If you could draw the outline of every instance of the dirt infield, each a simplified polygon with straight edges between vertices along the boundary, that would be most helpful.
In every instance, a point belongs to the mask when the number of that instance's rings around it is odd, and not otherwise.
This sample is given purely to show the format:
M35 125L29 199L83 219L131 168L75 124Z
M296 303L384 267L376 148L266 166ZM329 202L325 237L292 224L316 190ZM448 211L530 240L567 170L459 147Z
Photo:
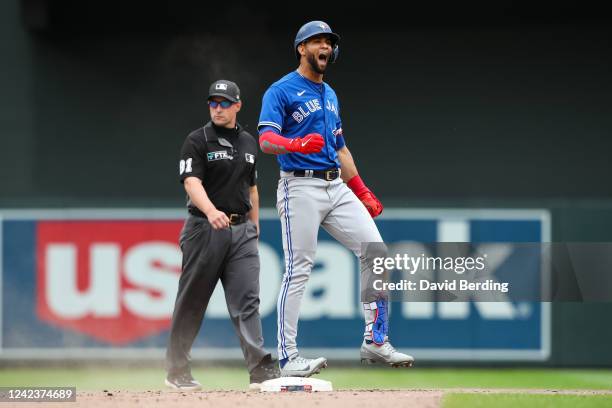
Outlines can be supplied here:
M511 393L534 394L583 395L612 395L612 391L593 391L579 390L575 391L520 389L453 389L444 390L353 390L316 393L293 392L287 393L266 393L242 391L212 391L191 393L164 391L111 391L79 392L76 403L28 403L2 404L2 407L11 406L19 408L34 407L82 407L103 408L107 407L130 408L159 407L186 408L196 406L222 408L238 407L273 408L291 406L291 408L314 407L321 408L342 406L361 408L370 408L374 406L409 407L428 408L436 408L440 406L444 392L463 393Z
M341 391L318 393L292 392L288 393L270 393L231 391L198 392L188 393L159 391L137 392L128 391L88 392L79 392L77 396L77 402L61 404L53 403L37 403L31 404L17 403L9 405L17 408L34 407L56 407L61 406L72 407L104 408L109 407L127 408L162 407L183 408L202 407L231 408L235 407L276 408L291 406L292 408L313 407L321 408L330 407L337 407L341 404L348 407L369 408L388 402L392 404L382 406L433 408L440 406L442 391L361 391Z

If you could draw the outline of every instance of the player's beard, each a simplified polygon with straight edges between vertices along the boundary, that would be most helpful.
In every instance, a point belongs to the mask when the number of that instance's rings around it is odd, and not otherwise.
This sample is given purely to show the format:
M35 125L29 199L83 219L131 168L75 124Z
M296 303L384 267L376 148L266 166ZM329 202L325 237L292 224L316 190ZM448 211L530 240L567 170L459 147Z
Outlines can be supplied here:
M310 54L307 59L307 60L310 65L312 70L316 73L321 75L325 73L326 67L328 65L324 65L326 66L322 68L318 65L317 57L316 59L314 54Z

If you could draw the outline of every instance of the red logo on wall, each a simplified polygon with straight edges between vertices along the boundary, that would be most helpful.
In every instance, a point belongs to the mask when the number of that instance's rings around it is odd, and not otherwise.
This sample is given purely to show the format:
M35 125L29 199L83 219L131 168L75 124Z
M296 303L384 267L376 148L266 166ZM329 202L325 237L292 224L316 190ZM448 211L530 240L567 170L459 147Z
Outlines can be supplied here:
M96 339L115 345L123 345L155 334L169 328L181 267L181 253L177 243L182 223L178 221L42 221L37 223L37 246L36 251L37 267L37 312L40 319L52 325L86 334Z

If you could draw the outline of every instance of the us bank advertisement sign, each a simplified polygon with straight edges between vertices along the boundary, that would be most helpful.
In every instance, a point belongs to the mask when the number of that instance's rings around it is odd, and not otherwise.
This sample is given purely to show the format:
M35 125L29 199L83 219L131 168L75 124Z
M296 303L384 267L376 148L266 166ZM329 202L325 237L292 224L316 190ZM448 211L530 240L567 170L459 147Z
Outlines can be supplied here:
M163 358L181 269L181 255L178 239L185 215L185 210L0 210L1 336L0 359L49 358ZM469 298L454 302L429 299L415 301L391 299L389 336L395 347L422 360L467 361L545 361L550 353L550 303L512 299L508 296L492 302ZM298 343L303 354L322 353L331 360L358 360L364 326L360 301L359 259L321 229L314 266L301 303ZM442 242L470 242L477 248L480 243L537 243L550 241L549 212L542 210L433 210L386 209L376 223L389 249L396 251L403 246ZM266 347L276 353L276 304L284 267L280 221L275 210L263 210L261 215L260 256L260 307ZM209 305L192 353L193 358L241 359L239 343L229 319L220 282ZM496 252L489 262L489 277L523 267L510 249ZM546 273L546 262L532 264L527 277L537 284Z

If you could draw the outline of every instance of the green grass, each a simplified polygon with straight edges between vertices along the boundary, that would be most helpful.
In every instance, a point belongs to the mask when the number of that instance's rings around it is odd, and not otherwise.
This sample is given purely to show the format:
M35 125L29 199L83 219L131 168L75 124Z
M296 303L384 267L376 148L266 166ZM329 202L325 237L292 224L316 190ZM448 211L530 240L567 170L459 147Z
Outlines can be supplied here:
M328 368L318 377L332 381L335 389L371 389L458 388L521 388L544 389L612 389L612 370L526 369L462 369L416 368L408 369L337 368ZM123 389L130 390L155 390L164 388L163 381L165 374L161 368L131 368L123 367L111 368L106 366L99 368L90 367L68 368L0 368L0 386L75 386L81 390ZM194 369L192 374L208 389L229 389L244 390L248 382L248 376L245 369L237 368L211 367Z
M612 406L612 395L590 395L586 396L576 395L542 395L520 394L446 394L443 399L443 408L462 408L466 407L475 408L487 408L491 407L502 408L530 407L551 408L585 408L608 407Z

